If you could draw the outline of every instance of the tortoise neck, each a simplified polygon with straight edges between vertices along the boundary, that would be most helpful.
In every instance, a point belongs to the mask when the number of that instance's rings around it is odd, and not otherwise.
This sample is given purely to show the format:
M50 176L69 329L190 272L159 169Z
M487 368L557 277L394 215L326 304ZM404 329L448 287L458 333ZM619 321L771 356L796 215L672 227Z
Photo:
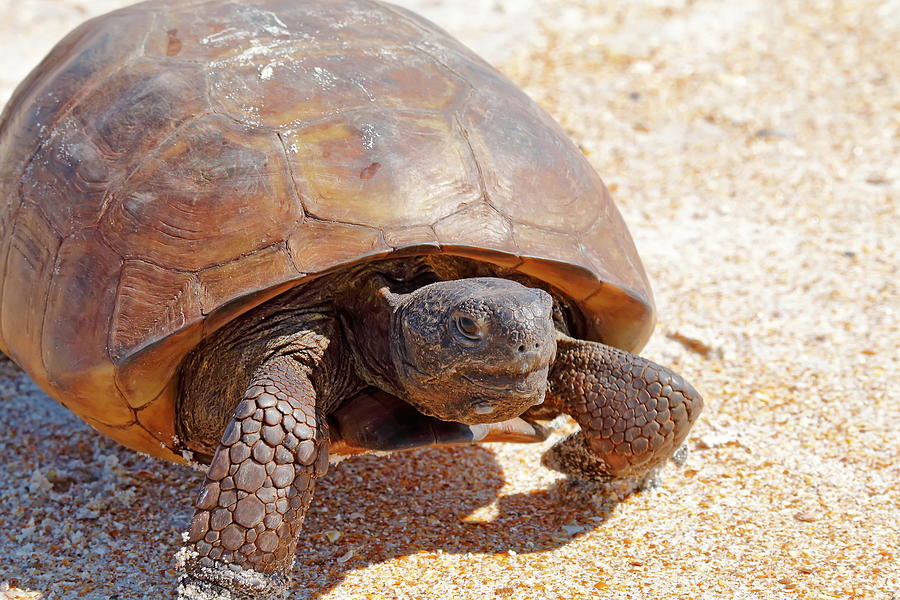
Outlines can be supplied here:
M397 314L408 294L425 285L441 279L424 260L407 259L381 263L377 269L365 268L347 278L345 286L335 295L335 304L358 375L367 383L402 398L404 394L396 366L395 355L400 350L396 321Z
M387 392L396 395L400 393L397 376L392 357L393 346L396 342L393 330L394 314L396 308L392 301L397 296L388 289L386 280L376 275L371 275L352 287L338 303L338 313L344 335L358 375L362 380Z

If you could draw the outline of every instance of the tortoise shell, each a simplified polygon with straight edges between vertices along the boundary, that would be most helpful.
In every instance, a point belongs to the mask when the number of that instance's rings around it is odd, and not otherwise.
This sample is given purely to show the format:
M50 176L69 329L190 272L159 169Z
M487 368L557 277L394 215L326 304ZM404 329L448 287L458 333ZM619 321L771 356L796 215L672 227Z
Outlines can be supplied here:
M512 83L437 26L401 8L367 0L288 0L180 2L153 0L88 21L64 38L18 88L0 118L0 345L47 393L99 430L133 449L171 460L181 460L173 434L178 365L205 335L277 294L327 272L374 259L435 253L469 257L544 281L569 298L585 318L584 337L634 351L642 346L654 325L651 291L630 235L596 172L555 122Z

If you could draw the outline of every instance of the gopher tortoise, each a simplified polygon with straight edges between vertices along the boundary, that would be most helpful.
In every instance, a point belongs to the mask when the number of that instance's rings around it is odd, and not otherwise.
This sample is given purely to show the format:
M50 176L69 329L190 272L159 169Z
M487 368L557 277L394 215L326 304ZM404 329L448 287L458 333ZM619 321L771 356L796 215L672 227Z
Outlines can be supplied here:
M64 38L16 90L0 121L0 347L49 394L96 429L130 448L170 461L209 463L180 559L183 597L272 598L283 593L314 484L333 456L478 441L541 441L547 434L538 421L568 413L582 428L544 458L567 472L601 480L642 476L674 453L699 413L703 401L693 388L673 372L633 354L647 341L655 319L650 287L628 231L598 175L555 122L509 81L438 27L406 10L372 0L220 0L183 2L152 0L88 21Z

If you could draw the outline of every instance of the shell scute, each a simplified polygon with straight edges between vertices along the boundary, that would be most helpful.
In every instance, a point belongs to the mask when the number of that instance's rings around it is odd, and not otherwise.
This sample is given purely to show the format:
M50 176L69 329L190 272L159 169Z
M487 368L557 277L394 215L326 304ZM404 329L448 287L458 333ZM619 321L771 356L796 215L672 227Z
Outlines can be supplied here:
M307 212L319 219L355 223L377 228L392 228L429 224L481 198L476 167L463 140L456 132L453 122L441 117L411 113L384 113L380 111L350 113L341 118L282 134L291 158L299 173L298 187Z
M420 32L410 24L391 22L390 15L373 3L357 1L308 3L290 0L259 2L210 3L201 10L179 6L160 14L143 50L147 56L200 62L221 61L240 62L253 55L264 53L264 49L287 45L295 46L299 52L311 53L351 48L379 48L405 42Z
M474 153L483 171L487 196L495 206L513 221L563 232L578 231L593 219L598 208L598 193L605 195L603 184L581 153L557 126L548 124L534 116L535 109L479 93L470 100L461 118Z
M499 71L437 25L406 8L395 5L384 5L386 9L395 15L397 22L416 29L418 33L409 37L407 42L410 46L427 55L473 87L486 89L508 101L522 102L526 105L531 104L531 100L512 82Z
M428 226L413 226L386 230L384 237L386 243L395 250L393 255L397 256L400 250L414 248L419 250L415 254L424 254L433 251L439 251L439 245L436 234L432 227ZM426 250L426 248L432 248L432 250Z
M161 434L152 433L140 423L136 422L124 425L112 426L91 418L87 417L83 419L94 428L110 438L118 440L127 439L132 447L138 448L143 452L155 457L170 460L176 458L160 442ZM171 434L167 439L172 440Z
M650 290L650 285L631 236L618 210L608 210L578 236L586 258L591 269L601 281L615 281L631 291Z
M324 221L309 219L289 237L288 244L293 262L300 271L306 273L317 273L326 271L343 264L358 262L366 258L386 255L392 248L386 244L381 229L345 223Z
M573 265L589 276L592 282L588 290L576 295L570 294L576 300L584 299L598 288L599 284L590 273L590 261L583 253L576 237L569 234L516 222L513 226L513 236L518 246L526 249L521 252L524 256L540 260L550 257L556 262Z
M100 151L103 161L130 166L154 147L179 125L207 111L208 107L203 70L193 65L157 63L141 59L109 77L104 83L103 87L87 97L72 113L79 119L81 127L87 131Z
M165 269L139 260L126 260L122 268L116 293L116 303L109 332L109 352L114 362L118 362L170 334L200 320L202 316L197 279L193 274Z
M46 372L42 362L41 343L45 309L57 252L62 240L37 207L31 204L25 204L20 208L10 242L6 263L5 285L0 313L0 324L5 342L14 349L13 358L38 381L46 381ZM30 310L23 311L19 308L28 306Z
M224 264L212 266L199 272L200 294L200 301L203 313L208 314L234 299L234 289L246 290L247 295L265 290L289 280L302 277L292 262L286 244L276 244Z
M174 410L174 393L176 388L172 386L173 381L178 381L175 375L184 356L200 343L206 321L194 320L181 329L175 330L154 343L134 346L134 353L121 355L115 364L115 375L116 385L124 401L134 409L143 409L151 404L159 402L167 406L170 413ZM172 439L165 439L165 443L170 443ZM166 394L167 389L171 395Z
M23 192L25 199L41 205L56 229L64 236L83 228L96 224L102 214L107 193L125 177L132 165L179 123L204 108L206 101L191 82L193 74L182 68L160 70L146 63L110 76L102 89L90 94L52 129L52 133L27 165L23 179Z
M143 429L150 433L153 438L153 447L147 449L151 454L163 458L169 458L169 452L165 447L172 447L177 445L176 439L175 422L172 416L172 408L169 403L160 398L135 411L137 420ZM173 397L177 394L177 382L172 382L165 395Z
M224 117L210 116L185 127L178 136L161 147L110 197L108 209L100 226L106 241L123 256L140 259L169 268L193 271L230 261L242 255L283 240L291 225L302 218L301 208L293 193L293 186L280 143L275 135L250 131ZM215 236L215 243L210 243L211 234Z
M468 92L468 86L423 53L400 49L382 48L367 50L346 50L339 53L321 55L299 53L294 46L263 48L242 60L223 64L213 63L210 68L211 88L220 110L238 120L256 126L272 128L295 127L307 122L366 108L443 111L459 103Z
M142 14L125 10L85 22L60 41L42 62L17 88L0 118L0 172L18 174L38 146L43 143L62 119L89 94L103 84L106 77L122 68L139 53L134 44L135 37L142 38L144 34Z
M103 209L103 202L111 182L124 174L124 168L109 164L93 140L77 120L68 117L53 130L48 142L41 147L26 167L22 182L22 195L26 201L40 205L54 227L63 237L96 223Z
M512 223L491 206L484 202L476 202L436 222L433 227L443 247L464 246L498 251L506 256L506 266L513 266L519 262L518 257L521 253L513 236Z
M320 48L371 48L392 46L406 43L421 33L411 24L397 21L384 4L362 0L347 0L340 2L316 3L290 0L265 1L267 8L278 14L287 29L292 32L300 32L300 36Z
M233 3L215 2L209 3L200 10L193 6L176 6L161 12L156 19L143 46L143 54L148 57L202 63L238 55L254 46L288 40L290 36L279 16L275 12L255 6L250 2Z
M420 32L410 24L397 22L383 4L364 0L346 0L339 2L316 3L291 0L265 0L266 8L277 14L286 29L310 44L309 49L345 48L349 49L386 47L406 43Z
M42 354L51 387L66 406L80 416L89 416L108 425L118 426L133 422L133 414L117 389L115 367L107 351L107 340L123 259L104 244L96 230L90 229L74 233L63 241L59 249L47 297L46 314L42 335Z
M525 258L517 270L541 281L552 281L554 285L568 297L577 302L582 302L593 293L596 293L602 284L598 284L594 275L589 269L578 264L562 260L557 261L540 258Z

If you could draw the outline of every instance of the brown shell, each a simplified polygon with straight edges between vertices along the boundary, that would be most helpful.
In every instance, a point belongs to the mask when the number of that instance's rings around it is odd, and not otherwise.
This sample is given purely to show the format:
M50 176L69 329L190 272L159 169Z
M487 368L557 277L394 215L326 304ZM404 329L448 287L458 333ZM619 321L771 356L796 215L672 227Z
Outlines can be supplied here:
M98 429L134 449L176 461L173 422L176 367L204 335L252 307L315 275L364 260L437 252L469 257L510 268L546 281L571 297L587 318L586 336L634 351L643 345L654 323L651 292L628 231L599 177L554 121L503 76L434 25L402 9L372 1L243 0L239 2L145 2L87 22L65 37L17 89L0 121L0 346L50 394Z

